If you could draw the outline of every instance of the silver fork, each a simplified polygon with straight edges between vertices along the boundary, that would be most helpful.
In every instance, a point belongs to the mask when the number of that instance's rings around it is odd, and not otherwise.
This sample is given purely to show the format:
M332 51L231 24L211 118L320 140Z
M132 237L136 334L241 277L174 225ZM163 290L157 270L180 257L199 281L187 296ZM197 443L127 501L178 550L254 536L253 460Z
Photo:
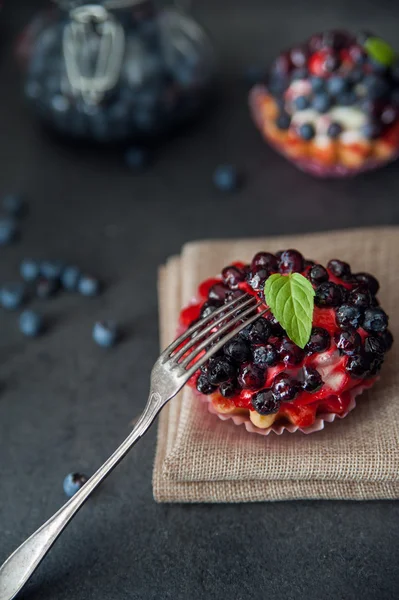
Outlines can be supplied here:
M262 309L262 303L246 293L214 311L211 315L198 321L170 345L160 356L152 369L150 394L145 409L128 437L110 457L73 497L19 547L6 561L0 569L0 600L12 600L28 580L67 525L101 482L105 479L139 439L146 433L160 411L182 388L194 373L228 341L243 329L263 315L268 309Z

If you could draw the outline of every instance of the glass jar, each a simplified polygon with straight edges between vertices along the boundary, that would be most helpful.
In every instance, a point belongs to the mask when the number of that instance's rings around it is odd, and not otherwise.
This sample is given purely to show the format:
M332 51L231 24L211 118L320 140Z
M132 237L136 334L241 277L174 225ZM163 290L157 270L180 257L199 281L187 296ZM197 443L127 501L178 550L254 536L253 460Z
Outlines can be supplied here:
M202 29L191 17L173 8L156 9L156 2L148 0L105 0L88 4L69 0L60 1L51 13L36 18L21 38L19 45L19 55L25 58L26 75L24 88L25 96L35 111L45 123L64 135L76 138L104 142L115 142L155 136L169 132L195 116L201 110L211 91L215 65L213 52L209 39Z

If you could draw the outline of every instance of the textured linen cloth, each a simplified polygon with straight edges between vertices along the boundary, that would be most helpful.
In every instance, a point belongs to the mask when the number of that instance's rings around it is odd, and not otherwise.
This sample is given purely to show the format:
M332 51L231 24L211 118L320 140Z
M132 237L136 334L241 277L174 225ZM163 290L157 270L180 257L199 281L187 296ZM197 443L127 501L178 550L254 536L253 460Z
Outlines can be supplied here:
M195 242L185 246L180 257L171 258L160 271L159 292L161 342L163 348L175 338L179 311L194 297L199 282L218 273L222 268L235 260L249 261L258 250L276 251L282 248L298 248L307 257L325 263L332 258L339 258L350 263L354 272L365 271L373 273L380 281L379 300L390 316L390 328L397 341L387 356L379 382L357 399L357 406L345 419L326 424L324 430L308 435L299 432L265 436L246 432L245 426L236 426L231 420L223 421L208 412L207 406L187 387L163 409L159 422L157 450L153 475L154 498L159 502L240 502L301 499L393 499L399 497L399 381L398 360L399 338L399 228L379 228L257 239Z

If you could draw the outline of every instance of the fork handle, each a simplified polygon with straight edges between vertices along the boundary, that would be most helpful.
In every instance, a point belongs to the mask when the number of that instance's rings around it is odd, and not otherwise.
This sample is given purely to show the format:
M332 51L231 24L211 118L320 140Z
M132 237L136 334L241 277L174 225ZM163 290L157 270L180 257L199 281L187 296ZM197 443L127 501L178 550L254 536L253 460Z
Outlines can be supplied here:
M31 576L64 529L97 487L111 472L124 457L132 447L146 432L152 424L163 405L160 395L156 393L151 393L145 409L132 431L122 444L73 497L19 547L6 561L0 569L0 600L12 600L25 584Z

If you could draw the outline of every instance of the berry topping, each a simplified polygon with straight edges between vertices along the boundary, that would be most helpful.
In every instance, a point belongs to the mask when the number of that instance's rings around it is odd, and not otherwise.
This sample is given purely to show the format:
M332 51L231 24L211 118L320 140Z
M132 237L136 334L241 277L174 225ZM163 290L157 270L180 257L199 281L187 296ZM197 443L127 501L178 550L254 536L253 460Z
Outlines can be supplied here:
M294 101L295 108L298 110L303 110L307 109L310 105L310 101L308 97L304 96L298 96Z
M365 352L375 354L379 354L383 355L384 354L386 350L384 342L382 339L374 336L369 336L365 339L364 344Z
M265 318L260 318L242 331L242 332L248 341L253 344L259 344L267 341L269 337L271 332L271 328L269 323Z
M251 269L255 270L259 267L267 270L271 272L278 270L278 261L275 255L267 252L259 252L253 257L251 264Z
M247 277L247 281L251 288L256 291L263 290L266 280L270 273L267 269L261 267L257 267L256 270L252 270L248 273Z
M267 344L254 347L253 352L253 357L254 363L258 366L262 368L266 368L268 366L273 366L277 364L279 359L278 353L275 348L272 344Z
M217 385L224 382L229 381L233 378L235 374L235 370L231 362L227 358L219 357L214 357L209 360L207 376L209 381L212 385Z
M365 311L363 327L366 331L371 332L382 332L386 330L388 325L388 318L386 314L382 309L378 308L372 308Z
M251 401L253 407L258 413L263 415L272 414L278 412L280 405L280 401L276 398L271 389L263 389L252 396Z
M200 374L197 380L196 386L198 391L203 394L206 395L212 394L212 393L216 392L217 388L216 386L211 384L205 374Z
M323 385L323 381L321 376L319 372L315 369L311 367L307 366L303 368L304 381L302 387L306 392L312 393L319 390Z
M385 330L384 332L380 334L380 338L383 342L384 343L385 351L389 351L391 348L393 344L393 338L392 334L389 330Z
M302 124L299 128L299 134L304 140L308 140L312 139L315 135L315 129L312 123L306 123Z
M250 363L243 363L240 368L238 378L238 382L241 388L255 390L260 388L264 384L265 378L265 370L254 364Z
M309 278L312 283L316 285L320 284L324 282L328 281L329 277L327 270L321 265L315 264L317 265L312 266L312 267L309 272Z
M315 300L315 304L320 307L326 307L337 306L341 303L344 298L344 292L343 287L332 282L327 282L320 284L316 290Z
M340 76L336 75L331 77L327 81L327 89L330 94L334 95L338 95L348 90L348 81Z
M348 357L348 361L346 365L346 371L352 376L356 378L366 377L367 373L370 366L370 362L364 354L356 354Z
M305 355L304 351L300 348L293 342L287 338L283 338L277 347L277 350L281 360L287 365L293 366L301 363Z
M230 266L223 269L222 273L222 277L223 281L228 287L233 288L237 288L239 283L245 280L245 274L243 270L234 266Z
M331 343L330 336L327 330L315 326L312 330L311 335L309 341L305 347L305 351L310 354L323 352L329 348Z
M361 272L363 273L358 273L354 275L355 279L361 284L365 285L369 290L372 295L376 295L379 289L379 283L377 279L372 275L367 273Z
M229 289L227 286L221 283L215 283L210 289L208 295L209 300L211 301L215 301L223 303L226 299Z
M301 272L304 267L304 260L302 254L295 250L292 249L282 252L278 266L280 273L284 274L294 272Z
M361 346L361 338L355 329L346 329L346 330L336 334L335 337L335 342L339 350L344 354L351 355L357 352Z
M346 304L339 306L336 312L336 317L338 325L342 328L353 327L356 329L361 325L363 318L363 312L359 307Z
M300 390L300 384L297 380L293 379L286 373L282 372L277 375L274 380L272 388L273 393L276 398L277 399L282 402L285 402L294 400L298 394Z
M335 259L331 259L327 265L327 267L333 274L334 275L339 278L343 278L349 276L351 273L350 267L348 263Z
M366 308L370 306L371 300L371 296L368 290L364 288L359 288L352 290L348 297L348 302L354 306L361 308Z
M245 362L251 358L251 350L249 346L246 342L242 337L238 337L231 340L225 345L223 349L226 356L230 359L235 362Z
M332 101L330 97L327 93L323 92L322 92L315 94L312 104L312 108L320 113L324 113L328 112L332 105Z

